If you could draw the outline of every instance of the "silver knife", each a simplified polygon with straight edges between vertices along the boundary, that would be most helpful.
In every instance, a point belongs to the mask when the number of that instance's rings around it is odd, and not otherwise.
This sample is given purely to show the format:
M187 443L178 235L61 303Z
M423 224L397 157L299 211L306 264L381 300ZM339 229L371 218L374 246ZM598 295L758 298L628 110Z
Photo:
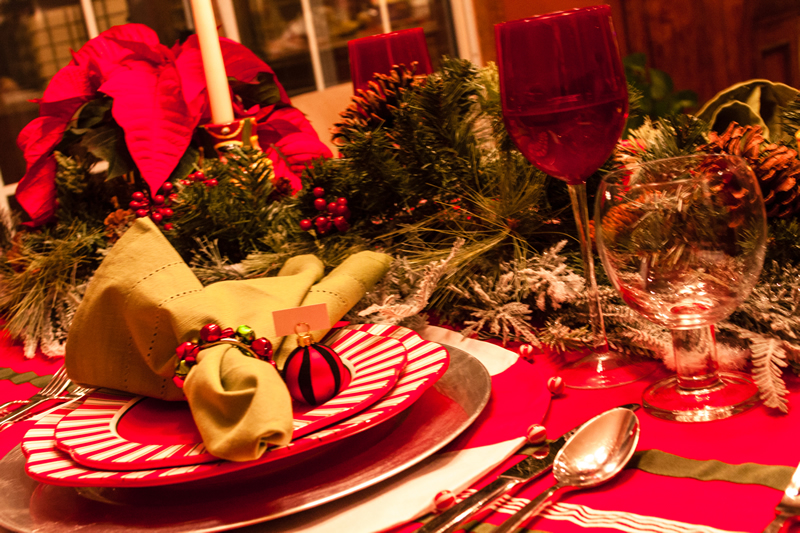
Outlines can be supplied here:
M467 520L481 509L494 502L517 485L530 481L547 472L551 469L556 455L566 442L582 425L582 423L550 443L548 452L545 457L529 456L504 472L494 481L430 521L417 531L417 533L450 533L456 530ZM639 408L640 404L626 404L619 407L635 410Z
M776 507L776 517L763 531L763 533L775 533L779 532L790 518L800 516L800 466L799 464L793 475L789 484L785 490L782 499Z

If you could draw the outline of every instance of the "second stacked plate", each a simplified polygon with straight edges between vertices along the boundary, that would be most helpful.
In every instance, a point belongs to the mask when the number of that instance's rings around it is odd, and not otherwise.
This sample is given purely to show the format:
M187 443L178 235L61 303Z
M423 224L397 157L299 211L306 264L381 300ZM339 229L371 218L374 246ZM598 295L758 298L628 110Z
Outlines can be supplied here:
M224 461L210 455L204 448L185 402L166 402L118 393L95 393L76 409L65 407L40 420L24 437L22 447L26 457L26 471L32 478L51 484L74 486L154 486L204 479L291 457L362 431L388 419L408 407L447 370L448 354L440 345L423 340L411 330L394 326L363 325L333 331L325 341L355 366L355 375L350 385L333 399L318 407L296 409L293 441L289 445L270 449L259 460L241 463Z

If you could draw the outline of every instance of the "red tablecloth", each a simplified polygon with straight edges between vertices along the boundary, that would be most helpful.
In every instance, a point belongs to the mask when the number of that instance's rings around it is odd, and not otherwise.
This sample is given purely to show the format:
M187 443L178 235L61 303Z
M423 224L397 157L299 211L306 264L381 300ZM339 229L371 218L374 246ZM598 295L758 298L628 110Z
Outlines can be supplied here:
M564 532L585 531L584 527L591 527L593 531L714 531L759 532L774 518L774 508L780 499L782 491L749 482L745 477L734 480L742 469L731 469L733 479L726 481L701 481L696 479L653 474L629 467L613 480L594 489L567 493L559 504L526 525L531 531ZM761 465L782 465L786 482L800 460L800 379L792 375L787 375L792 407L788 415L762 406L725 420L702 423L680 423L661 420L639 410L641 433L637 451L660 450L683 458L702 461L695 466L720 466L709 461L720 461L734 466L752 462ZM601 390L566 389L565 394L554 401L546 422L548 438L554 439L598 412L626 403L639 402L645 386L669 374L664 369L642 381L626 386ZM488 524L500 524L516 508L520 507L553 484L553 476L549 475L512 494L514 498L493 512L484 511L465 529L485 533ZM662 523L648 525L645 517L657 517L699 526L693 529L680 526L670 530ZM605 527L603 521L611 511L638 515L622 514L618 521L629 521L625 526ZM536 363L541 371L549 375L558 372L552 360L541 355ZM520 459L517 455L490 475L476 489ZM405 533L417 529L419 524L410 524L396 531ZM592 511L603 511L596 517Z
M584 527L596 527L601 531L664 531L664 522L645 527L646 517L656 517L688 524L698 524L697 528L676 527L675 531L734 531L759 532L772 519L774 507L780 498L781 490L756 484L727 481L700 481L695 479L652 474L637 468L629 468L612 481L595 489L571 493L544 515L526 526L532 531L565 532L584 531ZM800 460L800 447L796 443L800 434L800 379L788 375L788 387L793 408L788 415L760 406L748 412L726 420L705 423L687 424L659 420L640 410L641 434L638 450L660 450L683 458L701 461L719 461L732 465L747 463L784 466L788 477ZM553 439L605 409L640 400L642 391L651 381L666 374L661 373L639 383L605 390L568 390L553 402L546 422L548 437ZM32 360L24 360L21 347L15 345L4 334L0 334L0 402L32 395L48 379L36 377L51 375L62 363L58 360L47 360L40 356ZM494 399L492 416L524 416L525 406L515 402L514 388L525 387L531 372L548 377L557 373L552 361L541 355L531 367L521 361L493 380L494 386L505 391ZM547 476L513 494L514 499L494 511L482 512L470 526L473 531L489 532L507 517L510 510L521 505L553 483L553 476ZM0 434L0 454L4 454L17 444L31 423L18 423ZM619 520L632 521L627 527L601 525L611 512L620 512ZM517 455L472 489L478 488L518 459ZM419 521L395 530L405 533L417 530ZM481 439L495 432L483 432ZM498 438L510 438L500 432Z

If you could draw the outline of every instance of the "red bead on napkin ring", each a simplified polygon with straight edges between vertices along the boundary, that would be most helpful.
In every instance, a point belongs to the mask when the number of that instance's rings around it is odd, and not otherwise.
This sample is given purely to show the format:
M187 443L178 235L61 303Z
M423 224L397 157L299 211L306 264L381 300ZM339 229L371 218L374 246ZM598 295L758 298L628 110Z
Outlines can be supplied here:
M173 381L178 388L183 388L185 379L192 367L197 364L197 358L199 351L212 347L225 344L235 346L245 355L268 362L274 366L276 362L272 360L273 351L271 342L265 337L256 338L254 330L246 325L241 325L235 330L231 328L221 328L218 324L210 323L201 328L199 342L186 341L177 347L176 352L178 360Z

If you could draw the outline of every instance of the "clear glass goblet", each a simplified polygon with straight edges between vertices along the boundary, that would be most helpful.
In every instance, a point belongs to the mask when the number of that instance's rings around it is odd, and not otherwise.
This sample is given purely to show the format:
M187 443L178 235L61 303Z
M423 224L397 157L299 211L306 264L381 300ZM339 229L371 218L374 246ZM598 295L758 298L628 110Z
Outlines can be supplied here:
M758 180L744 160L735 156L700 154L641 163L607 174L597 192L595 215L597 244L602 262L615 288L630 307L651 321L671 329L677 374L653 384L643 392L643 405L653 416L678 421L704 421L725 418L750 408L758 401L758 389L747 375L735 372L719 372L713 325L729 316L748 295L756 283L764 261L766 234L766 215Z

